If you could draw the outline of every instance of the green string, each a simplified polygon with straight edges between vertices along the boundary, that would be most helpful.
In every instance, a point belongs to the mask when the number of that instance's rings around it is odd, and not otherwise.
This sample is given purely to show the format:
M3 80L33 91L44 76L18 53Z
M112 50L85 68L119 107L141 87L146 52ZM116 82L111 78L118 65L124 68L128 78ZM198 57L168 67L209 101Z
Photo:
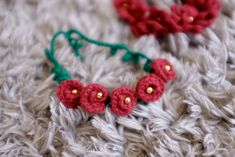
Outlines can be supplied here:
M66 32L62 31L57 31L59 32L55 33L50 43L50 49L45 48L45 53L47 57L51 62L53 65L52 71L51 72L55 75L54 79L59 83L63 81L64 80L70 80L71 76L67 70L59 63L55 56L55 49L56 39L61 35L62 35L67 39L69 46L73 49L75 57L80 57L81 61L85 58L81 55L81 53L80 49L85 45L85 42L93 44L104 47L110 48L110 53L111 55L115 55L118 51L119 50L124 50L125 54L123 55L122 60L125 62L132 62L138 65L141 59L145 59L144 70L148 72L152 70L150 65L152 61L152 59L148 58L143 52L130 50L126 44L122 43L120 43L116 44L99 41L92 39L86 36L79 31L77 30L71 29Z

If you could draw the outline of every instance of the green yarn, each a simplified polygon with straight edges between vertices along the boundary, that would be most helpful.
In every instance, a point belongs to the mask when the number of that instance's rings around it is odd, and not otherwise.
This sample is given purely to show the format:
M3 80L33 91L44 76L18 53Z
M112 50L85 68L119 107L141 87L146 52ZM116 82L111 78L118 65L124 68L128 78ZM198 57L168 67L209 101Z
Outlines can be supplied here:
M68 71L62 67L56 67L55 65L54 69L53 67L51 72L54 73L55 77L53 78L59 83L60 83L65 80L71 80L72 78Z
M148 106L149 104L146 102L139 100L138 99L138 103L144 105L144 106Z
M152 70L152 69L151 65L152 61L147 60L144 65L144 70L147 72L151 72Z
M150 65L152 61L153 60L149 58L142 52L134 51L130 50L126 44L122 43L115 44L99 41L89 38L83 34L79 31L74 29L71 29L66 32L62 31L57 31L59 32L55 33L50 43L50 49L45 49L45 54L54 66L51 72L55 75L54 80L55 80L59 83L63 81L64 80L70 80L71 76L67 70L63 68L56 58L54 52L55 54L55 49L56 39L61 35L63 35L67 40L70 47L73 48L73 52L76 57L80 57L81 61L85 58L81 55L81 53L80 49L85 45L85 42L93 44L104 47L110 48L110 54L113 55L117 54L119 49L120 50L124 50L125 54L123 55L122 60L125 62L132 62L136 64L139 64L141 59L145 59L146 61L144 65L144 70L148 72L152 70Z

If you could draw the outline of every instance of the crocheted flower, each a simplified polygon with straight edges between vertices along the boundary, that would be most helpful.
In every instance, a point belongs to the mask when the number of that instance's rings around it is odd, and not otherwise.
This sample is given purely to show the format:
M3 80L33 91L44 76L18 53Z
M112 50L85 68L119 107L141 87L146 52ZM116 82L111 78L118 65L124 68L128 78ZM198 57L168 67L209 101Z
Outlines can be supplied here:
M132 31L136 37L141 37L139 36L146 35L155 34L157 36L162 36L166 34L167 33L167 29L161 24L157 21L149 19L146 19L146 20L138 22L132 25L131 26Z
M122 87L117 89L112 92L111 99L111 109L116 115L123 116L130 114L133 108L136 104L137 101L134 93L129 87L125 86Z
M198 11L199 12L195 20L195 22L199 25L204 26L202 27L207 27L209 26L213 23L215 19L218 15L219 11L221 8L221 4L219 0L185 0L185 2L184 3L192 6L196 8Z
M150 10L149 20L157 22L163 28L159 29L159 27L158 27L153 26L157 29L152 32L155 36L162 36L167 34L168 33L174 33L180 31L181 27L176 23L175 19L172 18L168 13L163 10L152 7Z
M183 6L177 5L173 5L171 8L172 14L172 18L174 18L178 25L182 27L181 30L181 31L188 32L198 33L203 31L204 29L204 27L197 23L197 18L198 12L196 8L186 4L187 5L181 5Z
M175 72L172 65L165 59L159 58L157 59L155 59L151 64L151 65L153 69L153 73L158 76L165 82L172 80L174 80L176 76Z
M164 91L164 83L159 77L154 74L148 74L140 79L137 85L136 90L137 97L141 100L145 102L149 102L157 100L161 97Z
M108 95L108 94L105 88L102 86L98 84L93 83L91 84L90 84L83 89L80 101L80 106L86 111L90 113L99 113L103 111L105 107L105 100L107 99Z
M164 36L165 35L169 33L174 33L178 31L180 31L181 27L176 23L168 13L160 9L155 8L151 7L149 17L141 21L139 21L131 25L132 32L134 33L136 37L138 37L147 34L153 34L158 37Z
M158 9L152 7L152 8L149 9L149 16L146 18L140 21L138 21L135 23L131 24L131 27L132 31L135 35L137 37L147 34L153 34L157 36L162 36L166 34L168 30L167 30L166 26L168 23L170 17L167 13L162 10Z
M57 89L57 95L61 102L68 108L75 108L79 105L80 95L81 97L81 92L83 88L82 82L81 84L80 81L76 80L65 80L61 82Z
M126 21L130 23L132 23L138 21L147 16L146 11L148 10L148 6L144 0L114 0L114 5L116 8L121 17Z

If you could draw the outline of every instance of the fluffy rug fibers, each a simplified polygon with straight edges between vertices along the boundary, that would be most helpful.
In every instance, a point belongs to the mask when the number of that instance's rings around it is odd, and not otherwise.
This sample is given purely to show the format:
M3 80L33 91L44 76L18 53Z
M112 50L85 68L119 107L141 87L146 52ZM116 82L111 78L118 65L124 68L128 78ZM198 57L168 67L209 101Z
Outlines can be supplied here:
M221 0L223 8L219 16L211 28L206 29L203 34L194 36L190 34L179 33L168 36L162 39L157 39L152 36L144 36L138 39L134 37L127 24L120 20L112 4L112 0L0 0L0 157L7 157L136 157L185 157L203 156L230 157L235 156L235 11L235 0ZM127 43L131 49L145 52L151 58L161 57L166 58L173 64L178 78L167 85L163 96L160 100L150 103L146 106L138 104L131 115L122 117L115 116L107 107L104 113L92 116L88 114L78 107L74 110L65 108L56 96L56 89L57 85L50 72L52 66L44 56L44 49L49 46L50 39L57 30L67 30L72 28L78 29L91 38L113 43ZM131 64L121 62L120 55L110 56L108 49L87 44L82 49L82 53L85 58L83 62L75 57L64 39L60 38L59 47L56 51L57 58L70 71L74 78L78 79L85 84L96 82L101 84L111 91L122 85L130 85L133 89L139 77L143 76L144 72ZM154 4L167 10L176 1L172 0L152 0Z

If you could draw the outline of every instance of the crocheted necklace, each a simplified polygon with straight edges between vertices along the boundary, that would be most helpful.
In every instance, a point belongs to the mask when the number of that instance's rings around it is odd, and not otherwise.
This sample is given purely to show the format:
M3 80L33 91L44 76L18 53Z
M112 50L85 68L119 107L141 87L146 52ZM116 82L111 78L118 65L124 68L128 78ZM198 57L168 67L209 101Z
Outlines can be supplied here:
M184 32L195 33L202 33L206 27L208 27L213 23L219 12L221 7L221 3L217 0L183 0L183 5L175 4L171 7L170 13L167 12L154 6L149 5L145 0L114 0L114 5L121 18L127 22L130 26L133 32L137 37L148 34L152 34L157 37L161 37L166 35L170 33Z
M57 95L61 102L68 108L77 108L79 105L84 111L95 114L102 112L106 106L111 108L112 112L117 115L124 116L130 114L135 105L139 102L146 103L157 100L162 96L164 89L165 83L171 80L175 79L175 73L172 66L166 59L158 58L154 60L147 57L144 53L130 50L125 44L121 43L117 44L113 44L99 41L89 38L77 30L69 30L65 32L61 31L55 33L50 43L50 48L45 50L46 55L53 65L52 71L51 71L54 75L54 80L59 83L57 90ZM109 94L105 87L97 83L91 83L85 86L78 80L73 80L69 72L59 63L55 56L55 45L57 37L63 35L68 42L69 45L73 48L75 56L79 56L83 59L80 53L81 47L86 43L94 44L98 46L109 48L111 55L115 55L119 50L123 50L125 52L121 59L125 62L132 62L135 64L139 64L141 60L145 60L144 70L149 73L141 78L138 82L134 91L129 86L123 86L118 88L114 90Z

